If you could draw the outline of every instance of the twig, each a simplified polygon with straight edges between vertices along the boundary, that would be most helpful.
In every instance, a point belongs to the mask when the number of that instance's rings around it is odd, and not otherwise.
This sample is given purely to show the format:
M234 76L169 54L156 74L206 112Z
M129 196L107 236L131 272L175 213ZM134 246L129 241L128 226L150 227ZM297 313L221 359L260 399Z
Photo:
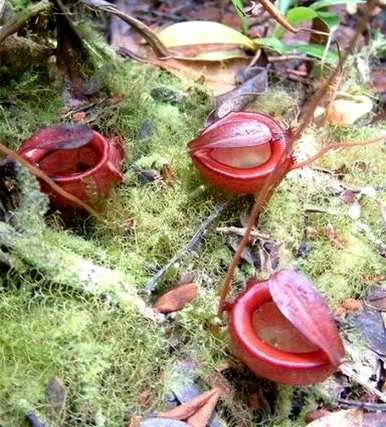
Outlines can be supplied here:
M377 403L365 402L353 400L339 399L338 402L341 407L346 408L359 408L364 409L368 411L372 411L377 412L377 411L386 412L386 403Z
M131 16L126 14L110 3L106 1L102 0L82 0L82 2L90 8L96 10L104 11L115 15L134 28L137 32L141 34L146 41L150 44L157 56L161 58L166 59L170 57L170 53L165 45L161 41L155 33L146 25L139 20Z
M268 60L270 63L283 62L295 60L312 62L316 62L317 60L316 58L308 57L307 56L292 54L294 55L269 56L268 55Z
M291 75L298 77L307 77L308 73L306 71L291 69L292 68L289 68L285 69L285 72Z
M327 153L328 151L341 149L344 148L350 148L358 146L363 146L381 142L386 139L386 134L384 134L368 140L350 143L339 143L331 144L320 149L319 152L312 156L308 159L302 162L294 164L289 170L293 170L301 168L307 166L321 157Z
M45 173L40 169L31 164L17 153L0 143L0 151L9 156L13 160L21 164L29 170L34 176L38 177L51 187L53 190L62 196L76 204L85 210L100 221L103 222L103 220L99 214L90 206L72 194L66 191L58 185Z
M281 12L268 0L259 0L259 2L265 11L269 13L279 24L287 30L293 33L305 32L309 32L315 34L321 35L328 36L329 34L325 32L313 29L301 27L302 28L296 28L292 26ZM256 2L252 1L251 3L252 5L248 10L253 17L257 8Z
M367 392L371 394L376 396L381 401L386 403L386 394L382 392L376 388L376 384L369 382L367 376L362 375L358 374L355 370L346 363L344 363L339 367L339 371L346 375L350 380L355 382L362 386Z
M232 283L234 273L239 263L244 250L250 239L250 234L255 225L258 216L264 206L269 200L275 188L281 181L286 173L286 171L283 165L287 157L292 151L294 142L294 138L290 136L287 145L279 159L275 167L264 184L256 198L253 206L245 229L245 233L241 240L229 266L220 295L218 315L222 317L223 310L225 306L226 297L230 290Z
M308 78L297 76L298 75L289 74L286 72L278 69L272 68L272 72L277 75L282 76L289 80L301 83L301 84L310 85L312 84L312 81Z
M127 48L123 47L119 47L117 50L117 53L121 56L126 58L130 58L135 60L138 62L142 63L146 63L148 62L147 58L144 57L132 51Z
M234 234L242 237L244 236L246 232L246 228L242 228L233 226L228 226L230 227L218 227L216 228L216 232L229 235L230 234ZM270 236L267 235L262 233L257 230L252 230L250 233L250 237L251 237L267 241L268 240L270 240Z
M170 261L149 280L143 290L143 292L150 295L153 291L165 273L188 252L194 249L195 247L205 234L209 225L226 209L229 203L225 202L215 207L212 213L202 222L189 242L181 249L177 253Z
M9 35L13 34L19 30L29 19L47 10L52 6L49 0L42 0L38 3L33 5L22 12L10 23L2 27L0 33L0 45Z

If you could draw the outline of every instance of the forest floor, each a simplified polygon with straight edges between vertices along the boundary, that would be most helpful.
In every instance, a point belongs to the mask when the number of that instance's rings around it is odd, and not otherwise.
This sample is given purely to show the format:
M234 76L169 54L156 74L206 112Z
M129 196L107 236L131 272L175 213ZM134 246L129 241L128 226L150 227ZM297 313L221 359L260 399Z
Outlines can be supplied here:
M193 166L185 144L199 133L213 107L213 95L203 82L177 77L152 65L121 58L101 38L79 25L78 31L106 52L105 57L94 50L98 69L93 75L99 89L80 103L63 96L63 85L51 63L28 67L13 75L9 68L0 88L0 141L15 150L39 128L70 120L87 124L108 138L118 138L124 146L123 180L99 209L100 221L80 211L61 212L49 206L48 197L40 193L37 180L20 167L10 181L17 190L18 203L8 210L2 206L0 228L0 426L21 426L28 418L30 425L69 426L129 426L135 416L145 418L218 385L224 390L210 425L239 426L306 426L305 414L319 408L337 409L339 399L375 401L371 383L340 372L324 383L305 387L286 386L258 378L231 354L226 324L217 317L218 293L240 237L232 227L243 228L254 197L229 195L205 183ZM248 246L234 279L234 294L241 291L251 274L263 278L290 265L306 274L323 294L335 315L356 373L369 378L383 358L383 348L371 352L373 340L362 333L370 324L364 307L374 289L385 293L386 160L384 143L331 152L313 165L288 173L259 217L258 230L265 237ZM350 58L339 90L353 96L365 95L373 101L373 110L350 126L310 126L296 147L295 156L300 161L314 153L321 142L360 141L385 131L385 122L375 119L384 107L358 67L378 68L386 43L378 33ZM255 97L245 110L267 113L285 128L292 124L317 80L308 85L269 73L267 91ZM157 319L149 319L140 308L143 300L149 306L167 289L193 282L199 287L196 297L180 310ZM150 279L178 253L212 214L214 218L205 228L204 236L165 272L150 296L143 291ZM83 284L77 268L96 270L98 289ZM134 303L114 291L115 278L129 285ZM383 328L382 308L371 309L380 319L369 328L377 332Z

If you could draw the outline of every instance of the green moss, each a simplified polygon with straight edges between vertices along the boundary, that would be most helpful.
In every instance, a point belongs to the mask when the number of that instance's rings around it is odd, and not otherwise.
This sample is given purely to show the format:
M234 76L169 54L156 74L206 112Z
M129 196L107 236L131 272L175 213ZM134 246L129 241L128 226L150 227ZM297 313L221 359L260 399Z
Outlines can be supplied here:
M27 72L20 76L17 76L6 84L0 86L0 140L6 141L10 148L16 149L23 140L40 128L59 121L59 111L63 104L60 94L59 89L54 82L47 84L45 77L35 72Z
M120 312L107 304L70 294L64 288L46 289L42 286L32 289L27 282L19 289L2 292L0 304L1 333L0 367L2 374L0 378L0 418L6 420L8 425L20 425L26 411L31 409L48 417L50 413L46 389L49 379L56 376L62 379L68 391L68 396L64 416L66 420L65 425L77 425L89 408L93 417L104 416L110 426L120 426L126 413L141 410L137 399L144 386L142 379L146 378L147 389L151 392L158 386L159 380L158 368L165 359L165 339L159 329L147 323L135 312ZM152 404L157 403L156 395Z

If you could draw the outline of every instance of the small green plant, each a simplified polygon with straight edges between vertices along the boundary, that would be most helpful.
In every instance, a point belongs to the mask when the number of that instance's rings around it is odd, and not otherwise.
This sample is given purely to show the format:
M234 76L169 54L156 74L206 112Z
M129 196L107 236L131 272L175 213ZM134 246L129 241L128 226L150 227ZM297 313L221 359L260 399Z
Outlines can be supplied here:
M281 40L288 31L279 22L273 27L267 37L254 39L257 45L276 52L282 55L293 53L301 53L324 60L328 63L334 63L337 59L337 53L331 50L328 50L332 33L339 27L339 17L336 13L325 10L330 6L341 4L352 4L361 3L361 0L318 0L314 2L309 6L296 6L295 0L277 0L275 3L277 13L280 14L291 27L295 25L309 22L318 19L327 27L328 42L326 46L313 43L286 43ZM232 0L233 5L238 15L246 18L246 13L244 12L242 0ZM299 29L299 31L312 31L309 29ZM242 24L245 25L245 20Z

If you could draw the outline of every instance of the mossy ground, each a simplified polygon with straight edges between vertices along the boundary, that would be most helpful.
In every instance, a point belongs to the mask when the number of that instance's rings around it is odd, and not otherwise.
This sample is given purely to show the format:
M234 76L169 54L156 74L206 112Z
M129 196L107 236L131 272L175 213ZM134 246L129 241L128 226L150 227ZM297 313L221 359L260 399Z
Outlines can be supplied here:
M0 299L0 424L9 427L21 425L25 412L31 410L56 425L61 425L50 410L45 389L49 379L56 376L62 379L68 391L64 415L65 425L121 426L129 415L164 407L164 394L170 384L168 372L175 361L187 358L198 361L203 378L229 358L226 337L216 329L216 296L232 254L226 239L211 227L198 249L189 253L166 275L158 290L171 287L183 272L198 272L199 297L165 325L153 326L134 311L122 311L95 298L47 281L42 273L20 263L3 275ZM230 198L203 184L186 153L186 142L197 133L211 108L210 97L200 85L178 80L165 73L146 66L120 62L106 76L108 96L124 96L116 108L100 106L93 126L106 135L120 135L125 145L124 182L116 188L103 210L104 224L74 213L65 226L58 212L49 212L45 222L56 231L53 235L57 246L68 249L97 263L129 274L138 289L189 240L198 226L218 204ZM353 220L347 215L348 205L329 191L335 180L323 172L306 170L290 173L278 189L260 219L259 228L281 243L280 266L293 264L309 275L334 307L345 297L362 295L368 285L368 277L384 272L384 259L378 254L371 235L380 239L385 227L375 201L363 196L361 219ZM0 88L0 139L13 148L39 128L61 120L63 103L60 86L47 81L47 77L32 72L16 78ZM294 390L290 387L275 387L257 379L239 365L232 377L240 402L251 425L302 425L301 417L286 422ZM385 155L384 146L373 146L331 153L320 164L333 170L345 164L344 183L354 187L384 185ZM272 85L268 93L257 100L256 108L267 113L275 112L280 121L287 110L296 108L296 86L292 93L280 85ZM134 162L144 168L156 168L164 162L169 163L175 175L171 183L159 181L141 185L132 166ZM363 123L348 130L330 128L311 132L316 139L343 140L358 139L377 130ZM250 392L261 387L268 393L278 393L274 415L267 417L261 411L246 410ZM249 209L251 201L248 197L234 199L218 221L219 225L240 225L240 212ZM316 230L308 257L298 259L295 254L304 238L305 209L318 207L323 213L309 213L307 223ZM182 92L182 101L172 103L154 97L154 88ZM343 248L335 247L322 231L329 222L343 242ZM244 263L237 274L236 281L240 286L253 269ZM309 389L307 400L312 407L318 395L316 389ZM150 398L144 402L140 394L149 393ZM386 192L379 192L378 197L385 199ZM369 166L364 172L363 161Z

